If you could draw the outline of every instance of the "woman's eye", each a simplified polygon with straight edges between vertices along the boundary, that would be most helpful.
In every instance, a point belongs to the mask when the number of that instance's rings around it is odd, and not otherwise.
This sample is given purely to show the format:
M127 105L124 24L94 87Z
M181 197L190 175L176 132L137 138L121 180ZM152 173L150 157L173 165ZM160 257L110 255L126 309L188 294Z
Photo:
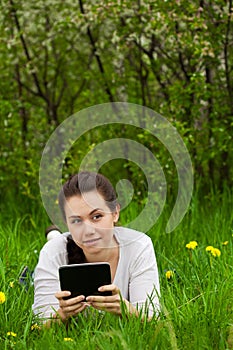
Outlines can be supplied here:
M81 219L77 218L73 220L72 219L72 224L76 224L81 222Z
M94 215L92 218L94 221L101 219L103 215L99 214Z

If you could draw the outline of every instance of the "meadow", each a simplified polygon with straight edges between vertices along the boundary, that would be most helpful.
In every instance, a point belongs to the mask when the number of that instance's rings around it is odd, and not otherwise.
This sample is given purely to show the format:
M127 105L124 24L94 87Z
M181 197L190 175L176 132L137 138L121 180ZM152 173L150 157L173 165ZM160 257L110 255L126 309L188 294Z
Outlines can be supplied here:
M49 221L41 205L27 201L7 200L1 213L0 238L0 349L96 349L100 350L119 349L153 349L166 350L187 349L191 350L208 349L215 350L233 349L233 226L232 193L226 188L223 193L212 193L204 197L200 194L194 194L189 210L181 223L172 233L165 233L166 213L164 213L157 223L148 233L153 240L160 274L161 292L161 313L159 319L154 318L151 322L143 321L139 318L123 316L120 318L110 314L94 313L87 318L82 315L71 321L68 327L64 325L53 325L50 329L46 329L38 323L31 311L33 300L33 282L29 276L25 284L19 283L19 277L24 267L28 266L31 272L34 268L41 248L46 241L44 233ZM121 220L123 224L134 214L134 210L123 212Z

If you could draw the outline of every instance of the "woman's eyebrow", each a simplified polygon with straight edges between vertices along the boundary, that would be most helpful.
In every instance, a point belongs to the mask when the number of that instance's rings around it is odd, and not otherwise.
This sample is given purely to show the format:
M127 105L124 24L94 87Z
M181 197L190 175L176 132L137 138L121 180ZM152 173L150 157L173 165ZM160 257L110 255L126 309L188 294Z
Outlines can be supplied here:
M93 215L92 214L97 211L102 211L104 210L100 208L96 208L90 212L89 215Z
M102 211L104 210L100 208L96 208L92 210L88 215L92 215L94 212L98 211ZM78 215L73 215L69 216L69 218L80 218L80 216Z

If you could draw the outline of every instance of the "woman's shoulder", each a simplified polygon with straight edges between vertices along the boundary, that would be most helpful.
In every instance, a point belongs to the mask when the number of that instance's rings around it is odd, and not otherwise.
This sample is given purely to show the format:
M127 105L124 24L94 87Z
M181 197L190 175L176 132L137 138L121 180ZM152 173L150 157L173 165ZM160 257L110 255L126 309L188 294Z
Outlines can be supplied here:
M58 235L47 242L44 245L41 250L41 252L47 253L55 251L56 252L62 252L66 251L67 241L67 237L71 236L70 235L69 231L64 233L60 233L62 234Z

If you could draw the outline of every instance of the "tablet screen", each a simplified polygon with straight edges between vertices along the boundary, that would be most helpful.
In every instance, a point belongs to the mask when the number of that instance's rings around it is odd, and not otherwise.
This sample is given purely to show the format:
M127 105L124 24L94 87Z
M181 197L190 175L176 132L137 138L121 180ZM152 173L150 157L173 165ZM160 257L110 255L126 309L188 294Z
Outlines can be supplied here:
M104 285L111 284L111 279L110 264L105 262L98 263L89 263L66 265L59 267L59 274L61 290L66 290L71 292L71 296L64 298L65 299L72 298L79 295L83 295L86 297L92 295L111 295L111 292L99 292L98 289L99 287Z

